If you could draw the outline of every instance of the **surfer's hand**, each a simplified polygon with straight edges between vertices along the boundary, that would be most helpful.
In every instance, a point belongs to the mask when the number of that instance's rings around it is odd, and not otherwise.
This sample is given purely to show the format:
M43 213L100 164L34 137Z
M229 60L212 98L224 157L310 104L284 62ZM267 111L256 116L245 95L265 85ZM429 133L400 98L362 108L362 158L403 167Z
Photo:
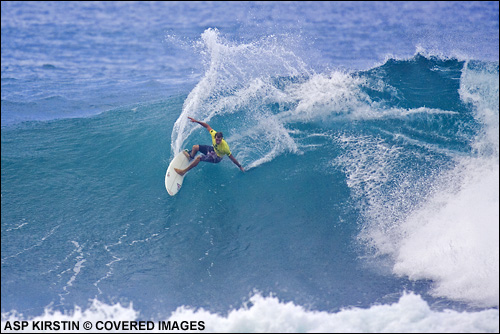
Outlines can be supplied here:
M242 172L245 172L244 168L241 166L239 167Z
M191 122L198 122L198 121L191 117L189 117L187 118L191 120Z

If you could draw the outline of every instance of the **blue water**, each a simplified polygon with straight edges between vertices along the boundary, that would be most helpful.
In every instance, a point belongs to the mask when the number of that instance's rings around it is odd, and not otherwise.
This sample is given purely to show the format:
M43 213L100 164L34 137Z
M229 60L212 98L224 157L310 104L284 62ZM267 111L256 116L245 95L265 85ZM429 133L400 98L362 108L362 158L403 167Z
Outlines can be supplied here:
M110 308L127 320L206 319L206 331L351 331L498 332L499 278L499 180L498 176L499 104L499 2L314 2L310 3L252 2L2 2L1 195L1 290L2 330L7 319L49 319L59 312L79 320L78 309L90 320L102 319ZM210 144L209 133L187 119L188 115L205 121L224 134L232 152L247 170L244 174L226 158L216 165L202 163L187 174L182 190L172 198L164 188L164 175L174 154L195 144Z

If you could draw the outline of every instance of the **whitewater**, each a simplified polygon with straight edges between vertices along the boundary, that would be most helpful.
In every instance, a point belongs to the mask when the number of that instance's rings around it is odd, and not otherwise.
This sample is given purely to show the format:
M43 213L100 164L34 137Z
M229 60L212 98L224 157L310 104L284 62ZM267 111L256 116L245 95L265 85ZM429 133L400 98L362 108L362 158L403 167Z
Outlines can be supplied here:
M193 332L499 332L499 121L498 2L392 3L264 3L122 2L34 3L2 2L2 243L2 332L31 332L39 322L79 324L70 331L86 332L85 322L96 328L106 322L126 326L99 331L144 332L130 327L131 322L149 321L153 332L163 332L160 323L194 324ZM169 162L181 149L210 142L206 130L188 121L188 116L204 121L223 133L232 151L247 171L243 174L227 159L216 165L202 163L187 174L181 192L172 198L162 184ZM27 320L27 329L12 328Z

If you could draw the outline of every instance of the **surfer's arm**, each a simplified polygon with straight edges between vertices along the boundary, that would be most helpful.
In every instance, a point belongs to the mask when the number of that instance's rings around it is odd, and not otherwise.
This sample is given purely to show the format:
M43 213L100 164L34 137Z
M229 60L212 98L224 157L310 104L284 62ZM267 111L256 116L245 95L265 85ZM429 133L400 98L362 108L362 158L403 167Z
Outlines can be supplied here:
M199 124L206 128L209 132L213 129L206 123L201 121L200 121L193 119L195 118L189 117L188 117L191 121L192 122L198 123Z
M230 155L229 156L229 157L233 163L239 167L242 172L245 172L244 168L241 165L237 160L238 159L234 158L232 154Z

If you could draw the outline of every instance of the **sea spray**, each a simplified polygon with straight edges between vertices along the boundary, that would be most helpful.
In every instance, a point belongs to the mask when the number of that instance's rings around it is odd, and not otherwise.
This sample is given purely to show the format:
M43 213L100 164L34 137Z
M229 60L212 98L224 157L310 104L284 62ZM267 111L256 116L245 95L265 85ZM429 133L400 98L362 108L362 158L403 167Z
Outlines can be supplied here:
M180 151L189 137L196 129L189 124L188 116L201 120L208 121L214 120L213 126L231 124L224 132L231 143L237 147L250 142L244 137L251 136L257 147L263 145L267 148L258 152L252 152L253 147L241 153L242 160L251 167L260 164L256 161L270 161L269 157L278 154L271 152L296 151L296 146L279 120L275 119L273 107L286 96L274 83L275 78L309 75L309 69L293 52L284 48L275 36L266 37L256 42L245 44L235 44L224 39L217 29L208 29L201 35L201 53L205 60L206 66L204 76L188 96L183 106L182 112L174 125L172 136L172 151L175 153ZM242 131L249 134L241 136Z

